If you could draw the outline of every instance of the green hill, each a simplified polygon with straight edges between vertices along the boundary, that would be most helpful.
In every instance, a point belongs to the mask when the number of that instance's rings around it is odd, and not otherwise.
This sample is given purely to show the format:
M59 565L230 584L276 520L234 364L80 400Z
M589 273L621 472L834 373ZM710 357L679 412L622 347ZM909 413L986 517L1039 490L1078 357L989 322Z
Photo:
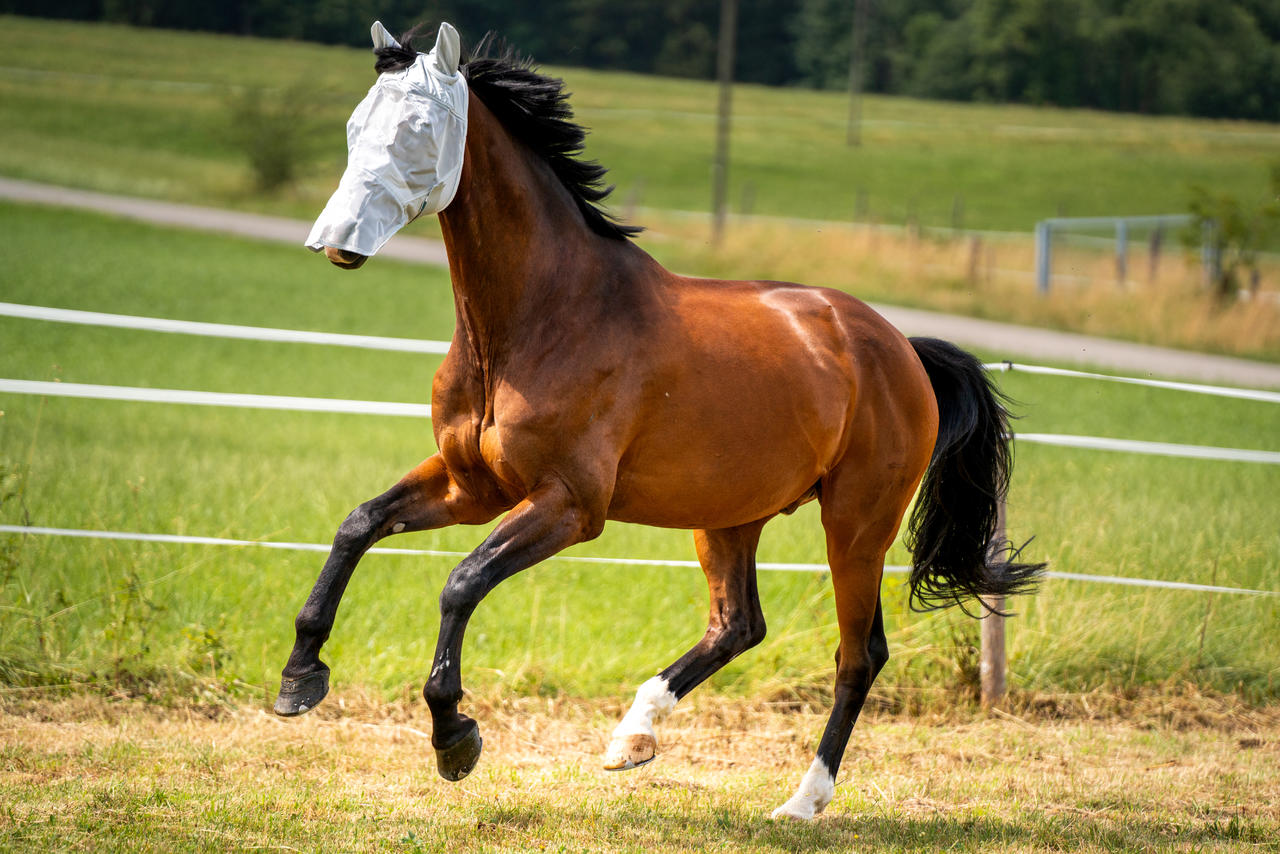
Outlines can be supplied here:
M1186 210L1190 187L1196 183L1248 199L1263 191L1268 164L1280 151L1280 125L1146 117L1073 110L934 102L892 97L866 98L862 147L845 145L846 98L839 93L743 85L735 88L731 178L732 207L776 216L844 220L858 216L883 222L1029 231L1036 220L1050 216L1171 213ZM86 188L311 217L336 182L345 154L342 126L373 75L368 51L286 42L0 16L0 174ZM705 82L556 68L573 89L578 118L593 129L588 153L609 167L618 188L614 204L705 211L710 203L710 166L714 136L715 85ZM244 156L234 143L230 104L252 89L265 89L264 102L305 105L302 177L293 189L276 197L255 192Z

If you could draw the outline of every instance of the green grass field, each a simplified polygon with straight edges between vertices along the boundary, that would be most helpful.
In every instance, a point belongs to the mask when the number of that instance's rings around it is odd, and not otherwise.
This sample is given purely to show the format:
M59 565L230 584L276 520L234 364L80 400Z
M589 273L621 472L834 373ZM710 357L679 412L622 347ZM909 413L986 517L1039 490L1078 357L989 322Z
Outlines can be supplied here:
M345 154L343 124L372 79L372 58L366 50L6 17L0 22L0 174L111 192L313 216L336 182ZM1186 211L1191 184L1203 185L1246 198L1257 196L1280 144L1280 127L1266 124L1144 117L1040 108L943 103L879 97L865 98L865 145L854 150L844 145L846 102L841 94L740 85L735 91L731 178L732 207L769 215L844 220L854 217L858 193L865 194L866 216L879 221L950 225L959 198L965 227L1030 231L1036 221L1049 216L1176 213ZM593 129L588 153L609 167L618 188L614 204L702 211L709 209L716 91L711 83L554 68L568 83L579 119ZM297 92L314 106L314 161L293 193L266 199L253 194L247 167L231 142L229 100L235 90L261 87Z
M0 396L0 461L8 474L0 522L325 543L350 507L381 491L433 449L428 423L415 420ZM292 640L292 621L322 561L312 553L0 536L0 674L8 685L210 677L260 696L269 693ZM451 297L444 271L383 262L352 275L296 249L145 226L87 214L2 204L0 222L11 248L0 290L3 301L209 321L441 339L451 336ZM1021 446L1010 508L1012 537L1038 536L1030 550L1059 571L1127 575L1276 590L1280 535L1277 467ZM1022 692L1123 692L1186 683L1264 703L1280 698L1280 674L1273 652L1280 600L1050 581L1038 596L1017 602L1010 643L1012 685ZM700 637L705 617L706 587L695 569L575 565L550 561L502 585L481 607L468 634L466 682L474 691L572 696L624 696ZM313 346L240 342L0 319L0 377L112 384L425 402L436 358ZM1277 449L1274 405L1016 374L999 380L1020 403L1019 430ZM327 655L337 683L399 696L422 681L435 637L437 593L453 561L448 558L369 556L351 584ZM770 636L712 680L713 690L759 697L826 696L836 635L828 581L821 574L763 572L760 580ZM917 616L907 610L899 575L885 585L892 658L876 689L880 701L899 708L931 707L965 696L974 681L976 623L955 612ZM612 524L600 539L572 550L577 555L692 559L689 534ZM821 529L811 506L766 528L762 560L823 562ZM466 552L481 540L481 530L455 528L396 538L388 544ZM889 561L905 564L907 554L896 546Z

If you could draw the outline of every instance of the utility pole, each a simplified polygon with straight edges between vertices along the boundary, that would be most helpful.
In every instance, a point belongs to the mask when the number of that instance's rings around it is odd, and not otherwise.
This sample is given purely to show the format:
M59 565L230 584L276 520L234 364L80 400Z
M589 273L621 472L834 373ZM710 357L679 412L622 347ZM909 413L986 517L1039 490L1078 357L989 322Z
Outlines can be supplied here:
M850 48L849 83L850 98L847 131L847 145L852 146L861 146L861 93L863 86L863 68L865 64L867 23L869 15L870 0L854 0L854 9Z
M715 158L713 166L713 227L712 240L714 245L719 245L723 235L727 208L731 96L735 53L737 14L737 0L721 0L721 12L718 44L717 73L719 88L718 119Z

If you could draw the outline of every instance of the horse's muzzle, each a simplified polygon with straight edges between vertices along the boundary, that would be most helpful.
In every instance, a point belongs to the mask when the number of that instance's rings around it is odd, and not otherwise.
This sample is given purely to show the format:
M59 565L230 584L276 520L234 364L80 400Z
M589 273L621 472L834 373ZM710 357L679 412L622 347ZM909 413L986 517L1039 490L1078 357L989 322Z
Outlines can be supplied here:
M358 268L364 264L368 257L357 253L347 251L333 247L326 246L324 250L325 255L331 263L344 269L349 269L353 270Z

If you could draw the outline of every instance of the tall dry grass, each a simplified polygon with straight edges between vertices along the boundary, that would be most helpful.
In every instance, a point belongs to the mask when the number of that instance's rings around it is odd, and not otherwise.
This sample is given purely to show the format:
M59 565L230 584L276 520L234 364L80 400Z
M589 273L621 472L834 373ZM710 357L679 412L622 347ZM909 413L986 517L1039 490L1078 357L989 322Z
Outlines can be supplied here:
M1166 346L1275 361L1280 360L1280 263L1264 262L1259 292L1222 305L1205 286L1198 257L1169 240L1153 265L1146 244L1131 244L1124 283L1119 283L1113 249L1055 245L1053 284L1047 296L1037 293L1034 280L1034 241L1029 237L942 236L867 226L759 219L731 219L721 244L713 247L707 218L646 211L643 219L650 229L644 245L665 263L683 272L720 277L776 279L837 287L867 299Z

